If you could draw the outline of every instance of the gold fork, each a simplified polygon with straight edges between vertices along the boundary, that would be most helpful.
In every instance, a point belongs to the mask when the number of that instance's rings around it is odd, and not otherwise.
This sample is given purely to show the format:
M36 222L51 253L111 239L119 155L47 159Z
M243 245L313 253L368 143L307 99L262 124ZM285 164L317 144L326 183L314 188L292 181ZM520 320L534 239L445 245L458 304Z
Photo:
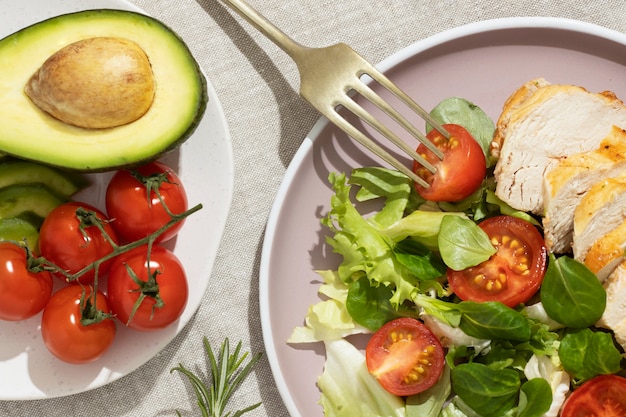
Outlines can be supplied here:
M432 173L436 173L436 168L403 140L387 126L379 121L353 99L354 92L368 100L394 120L439 158L443 160L443 153L426 138L414 125L369 87L362 79L364 75L368 76L398 98L431 126L449 139L449 133L419 105L385 76L346 44L341 43L321 48L312 48L301 45L289 37L243 0L222 0L230 7L289 55L296 62L300 75L300 95L310 103L323 115L347 134L386 162L424 187L429 187L428 183L357 128L339 113L338 109L345 108L372 127L412 158Z

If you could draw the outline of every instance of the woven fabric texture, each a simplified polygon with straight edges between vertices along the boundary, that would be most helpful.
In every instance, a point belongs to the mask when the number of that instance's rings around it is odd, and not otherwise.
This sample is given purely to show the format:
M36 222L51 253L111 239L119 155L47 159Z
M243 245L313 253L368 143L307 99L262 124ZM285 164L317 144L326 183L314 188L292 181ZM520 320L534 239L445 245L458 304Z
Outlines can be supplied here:
M235 174L232 207L204 301L189 324L164 350L134 372L106 386L72 396L44 400L0 402L0 416L31 417L67 417L71 416L108 417L154 417L175 416L176 408L186 416L199 415L192 390L183 377L169 371L180 363L205 371L205 358L201 340L205 335L215 347L226 337L235 342L242 339L245 351L264 352L258 295L259 264L265 226L273 201L286 169L302 141L318 119L318 113L298 96L298 71L289 57L218 0L133 0L132 2L171 27L186 41L216 90L227 119L232 137ZM341 41L350 45L371 62L378 62L405 46L450 28L482 20L518 16L549 16L575 19L596 24L622 32L626 31L626 2L622 0L587 2L575 0L342 0L250 0L251 4L298 41L309 46L324 46ZM252 417L283 417L289 415L277 390L268 362L264 357L234 396L230 407L238 409L261 401L262 406L245 415Z

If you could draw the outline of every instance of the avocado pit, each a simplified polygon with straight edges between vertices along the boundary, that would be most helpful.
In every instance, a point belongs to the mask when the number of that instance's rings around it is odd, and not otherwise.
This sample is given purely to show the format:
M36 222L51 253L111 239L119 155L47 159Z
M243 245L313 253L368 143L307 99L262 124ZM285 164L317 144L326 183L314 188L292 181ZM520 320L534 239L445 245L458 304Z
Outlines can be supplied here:
M88 129L100 129L116 127L130 123L142 117L152 105L155 92L155 82L150 62L146 54L138 44L126 39L111 37L93 37L74 42L62 48L47 59L44 63L31 77L25 87L24 92L37 107L65 123Z

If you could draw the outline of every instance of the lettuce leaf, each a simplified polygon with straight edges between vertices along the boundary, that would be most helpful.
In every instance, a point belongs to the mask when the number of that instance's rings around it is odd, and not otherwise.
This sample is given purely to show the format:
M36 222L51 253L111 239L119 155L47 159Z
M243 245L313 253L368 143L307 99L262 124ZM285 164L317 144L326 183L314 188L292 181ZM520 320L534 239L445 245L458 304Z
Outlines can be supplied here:
M386 391L373 376L369 374L365 361L365 356L355 347L345 339L324 342L327 354L324 371L318 379L318 386L321 391L320 403L324 410L325 417L406 417L405 405L404 400Z
M458 124L464 127L474 138L482 148L486 158L488 167L494 165L496 161L490 156L489 148L495 129L494 123L488 115L478 106L464 98L458 97L450 97L443 100L434 107L430 113L433 118L442 124L451 123ZM427 125L427 132L433 129L431 126Z
M326 218L321 221L334 235L326 237L326 242L344 258L338 268L339 277L344 282L349 283L366 275L373 286L383 285L392 289L391 304L395 307L410 299L413 294L419 291L419 278L412 274L409 268L397 260L393 250L396 243L408 237L422 241L428 247L435 247L441 219L447 215L465 215L461 213L445 213L434 211L415 211L403 218L412 196L412 189L409 179L401 174L381 168L369 168L354 171L351 180L361 186L361 199L384 198L384 207L367 219L360 213L351 199L351 185L347 184L345 174L330 173L329 180L335 192L331 199L331 208ZM380 176L386 178L381 181Z
M357 324L350 316L345 306L346 300L348 293L348 286L340 280L334 271L326 270L328 271L318 271L319 275L323 278L324 282L319 289L319 293L329 298L319 302L309 307L305 320L305 326L299 326L294 329L290 337L288 338L287 343L309 343L323 341L340 339L351 334L369 333L370 331L364 327Z

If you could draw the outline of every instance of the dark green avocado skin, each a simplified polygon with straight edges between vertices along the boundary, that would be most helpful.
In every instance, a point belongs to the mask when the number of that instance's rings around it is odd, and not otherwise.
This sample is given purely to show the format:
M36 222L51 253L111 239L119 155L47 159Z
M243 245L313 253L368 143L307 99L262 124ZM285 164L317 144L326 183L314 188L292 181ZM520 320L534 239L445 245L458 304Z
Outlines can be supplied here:
M96 9L55 16L22 29L0 40L0 76L5 82L0 87L0 124L4 127L0 132L0 153L76 172L101 172L136 166L156 159L166 153L176 149L193 135L205 114L208 101L207 81L200 67L182 38L164 23L147 15L132 11L108 9ZM63 46L78 40L97 36L111 36L130 39L139 45L146 53L151 64L157 88L152 106L144 116L132 123L108 129L85 129L66 124L52 117L33 104L23 92L25 84L47 58Z

